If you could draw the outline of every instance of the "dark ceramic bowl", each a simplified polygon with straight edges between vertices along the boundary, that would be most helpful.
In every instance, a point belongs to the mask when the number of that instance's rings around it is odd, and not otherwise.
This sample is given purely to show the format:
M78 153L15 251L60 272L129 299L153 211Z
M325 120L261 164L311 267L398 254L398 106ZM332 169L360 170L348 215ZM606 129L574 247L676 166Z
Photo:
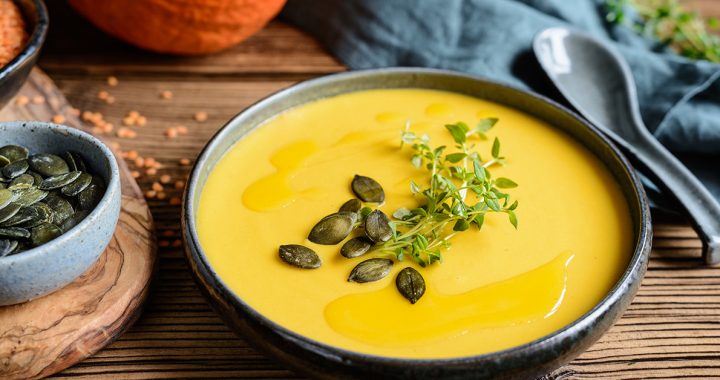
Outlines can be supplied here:
M531 378L543 375L570 361L589 347L617 320L631 302L645 272L651 245L651 222L646 197L632 168L612 143L579 117L548 99L484 79L454 72L411 68L348 72L307 81L277 93L257 103L236 116L214 137L201 154L192 173L184 200L183 227L187 256L196 280L207 298L231 328L259 349L299 372L318 378L374 378L397 379L424 378L465 378L472 379L499 378ZM420 88L442 90L464 94L502 104L527 113L565 132L597 156L607 167L621 188L632 217L634 241L634 251L622 276L609 294L591 310L572 323L549 335L521 346L487 354L446 359L406 359L368 355L337 348L302 336L268 320L231 291L210 265L198 240L196 221L196 212L202 189L213 167L236 142L263 122L286 109L319 99L349 92L377 88Z
M7 64L0 68L0 110L17 93L26 80L37 60L41 48L45 40L49 24L48 13L45 5L42 0L15 0L23 14L28 29L29 39L27 43L18 55Z

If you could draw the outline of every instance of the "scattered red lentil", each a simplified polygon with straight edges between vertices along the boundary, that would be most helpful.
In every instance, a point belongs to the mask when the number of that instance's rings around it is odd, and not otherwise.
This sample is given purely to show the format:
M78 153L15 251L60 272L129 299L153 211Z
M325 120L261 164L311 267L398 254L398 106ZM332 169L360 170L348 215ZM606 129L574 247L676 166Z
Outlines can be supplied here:
M140 126L141 127L146 125L147 121L146 117L142 116L140 116L136 119L135 124L136 126Z
M163 174L165 175L160 176L159 181L163 184L167 184L171 182L171 176L167 174Z
M180 125L181 126L177 126L176 129L179 134L183 134L184 135L188 133L188 128L184 126Z
M190 160L186 158L183 158L179 160L179 164L182 166L189 166L191 162L190 161Z
M126 156L125 158L132 160L134 160L138 158L139 156L138 152L134 150L129 150L131 151L126 152Z
M30 101L30 100L27 96L23 95L19 95L16 100L16 104L19 106L23 106L27 105Z
M165 136L170 139L177 137L178 133L178 131L174 128L167 128L164 133Z
M104 90L102 90L97 93L97 98L101 100L105 100L110 96L108 92Z
M153 199L155 198L157 194L156 192L152 190L149 190L145 192L145 197L148 199Z
M170 205L176 206L174 205L179 205L183 202L182 201L180 197L171 197L169 201Z
M66 120L65 116L64 116L61 114L57 114L52 117L52 122L57 124L61 124L65 122Z
M208 119L208 115L206 112L202 111L199 111L194 114L194 120L198 122L203 122L207 120Z
M160 192L164 190L164 187L158 182L153 182L152 186L152 190L157 191L155 192Z
M165 90L160 93L160 98L163 99L168 100L172 98L173 97L173 93L172 92L168 90Z
M157 174L157 169L153 168L150 168L145 171L146 176L147 175L152 176Z
M32 103L35 104L41 104L45 103L45 99L43 96L37 95L32 98Z
M122 138L136 138L137 136L137 132L126 127L122 127L117 130L116 135L117 137Z
M165 248L170 247L170 241L166 240L162 240L158 242L159 247Z
M136 179L140 177L140 172L136 170L134 170L130 172L131 176Z
M173 247L181 247L182 245L182 241L183 240L177 239L173 241L171 245Z
M175 189L183 189L185 186L185 182L180 180L177 180L174 185Z
M112 87L113 87L117 86L119 82L117 78L114 76L108 76L107 79L107 84Z
M158 192L157 197L158 200L163 200L167 198L167 196L165 192Z

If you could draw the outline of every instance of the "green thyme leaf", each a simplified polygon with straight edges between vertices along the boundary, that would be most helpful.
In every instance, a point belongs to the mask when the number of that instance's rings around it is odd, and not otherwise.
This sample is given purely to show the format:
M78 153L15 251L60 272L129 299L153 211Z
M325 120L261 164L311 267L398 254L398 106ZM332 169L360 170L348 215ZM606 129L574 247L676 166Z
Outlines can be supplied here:
M496 137L494 140L491 152L493 158L499 158L500 148L500 142L498 138Z
M499 188L507 189L512 188L514 188L518 186L518 184L508 178L500 177L495 180L495 185Z

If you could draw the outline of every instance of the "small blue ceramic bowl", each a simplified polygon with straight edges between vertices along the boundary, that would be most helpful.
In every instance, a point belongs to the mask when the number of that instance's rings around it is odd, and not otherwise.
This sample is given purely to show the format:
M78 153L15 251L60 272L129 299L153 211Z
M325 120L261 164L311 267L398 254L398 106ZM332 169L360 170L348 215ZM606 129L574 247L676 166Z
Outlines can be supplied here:
M12 122L0 123L0 146L11 144L26 146L31 152L58 153L73 151L81 154L89 170L103 179L107 186L106 192L94 210L81 222L59 237L41 246L16 254L0 258L0 306L21 303L46 295L70 283L88 269L98 258L107 246L114 232L118 220L121 203L121 192L118 165L110 149L97 139L86 133L66 126L34 121L18 121Z
M48 13L45 5L42 0L18 0L15 1L22 13L28 29L29 39L25 46L17 56L4 66L0 67L0 109L17 93L26 80L37 60L41 48L45 40L49 24Z

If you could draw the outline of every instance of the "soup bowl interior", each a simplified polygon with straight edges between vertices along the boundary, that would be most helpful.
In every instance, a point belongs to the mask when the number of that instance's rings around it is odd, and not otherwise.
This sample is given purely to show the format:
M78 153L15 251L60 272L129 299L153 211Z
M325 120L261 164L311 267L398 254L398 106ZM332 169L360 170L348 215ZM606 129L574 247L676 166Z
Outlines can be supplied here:
M543 375L569 361L589 347L607 330L629 305L645 272L651 243L650 216L645 194L629 164L614 146L593 127L568 110L543 97L478 77L446 71L427 69L403 68L348 72L307 81L274 94L250 107L232 119L206 146L194 167L185 196L182 222L187 255L194 275L204 294L230 327L257 347L295 369L319 378L364 378L381 376L385 378L526 378ZM210 264L198 240L196 218L201 192L214 166L235 143L267 120L288 109L320 99L357 91L385 88L415 88L439 90L467 95L508 106L546 122L570 136L600 159L620 186L629 210L633 229L633 250L625 270L609 294L591 310L563 329L524 345L487 354L444 359L410 359L376 356L345 350L309 339L272 322L255 310L229 289Z

